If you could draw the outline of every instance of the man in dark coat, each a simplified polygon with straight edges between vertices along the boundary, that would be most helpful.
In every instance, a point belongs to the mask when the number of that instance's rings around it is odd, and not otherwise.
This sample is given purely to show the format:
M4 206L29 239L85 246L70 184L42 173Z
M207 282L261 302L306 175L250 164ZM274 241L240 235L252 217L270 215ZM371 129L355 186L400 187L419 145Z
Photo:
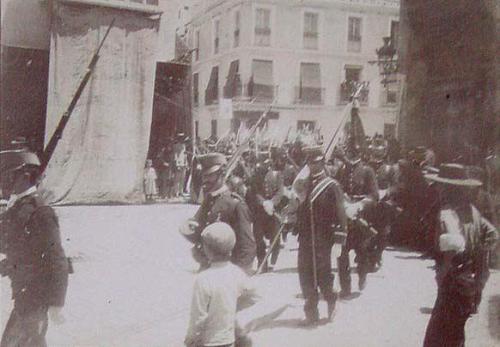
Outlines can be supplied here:
M342 190L337 182L326 175L324 167L324 159L320 147L307 150L307 165L310 172L306 198L299 207L297 213L297 225L299 246L298 255L298 268L300 284L305 301L304 309L306 318L303 324L308 325L317 323L319 319L318 305L319 297L318 288L327 302L329 320L333 317L337 296L333 289L334 278L331 267L331 250L336 241L345 242L346 218L344 210ZM336 239L337 234L340 238Z
M45 204L37 194L36 183L40 163L35 154L24 150L0 152L3 191L10 193L8 208L1 216L0 251L7 257L0 262L0 275L10 277L14 306L4 331L0 346L5 347L32 346L46 346L45 336L48 328L48 318L57 323L63 319L60 313L65 301L70 266L61 244L58 220L54 210Z
M481 299L482 292L489 276L488 259L488 253L493 249L498 238L498 234L494 226L482 216L470 200L470 190L481 185L481 181L469 177L464 166L457 164L441 164L439 174L429 174L425 177L437 183L441 192L442 205L439 211L437 223L439 227L439 236L437 242L438 254L436 258L436 279L438 287L437 297L427 329L424 341L424 347L463 347L465 340L465 325L469 317L477 312Z
M202 168L202 185L205 196L202 204L194 217L181 228L181 233L190 241L194 243L193 251L193 255L196 261L200 263L200 270L207 268L209 264L201 244L201 231L207 226L215 222L223 222L228 224L232 227L236 234L236 243L232 253L232 262L240 267L246 272L251 274L256 252L255 240L253 234L251 217L249 209L243 198L230 192L224 181L224 167L226 163L225 155L218 153L212 153L198 157Z
M263 183L261 190L257 191L256 198L257 201L255 225L255 233L258 240L258 251L257 253L259 266L263 263L266 252L266 248L264 238L267 238L271 244L280 231L280 221L277 216L284 206L284 188L282 170L284 170L278 157L271 152L271 166L269 171L265 174ZM273 247L271 253L271 261L268 267L267 260L263 267L264 272L272 271L277 261L280 249L279 237Z
M346 210L349 220L349 231L347 241L341 255L338 259L339 273L341 288L341 296L349 296L351 293L351 283L349 253L351 250L355 250L359 282L358 286L360 290L365 289L367 274L370 268L370 259L367 248L370 242L370 238L375 237L370 232L371 229L364 223L373 221L375 209L379 199L379 193L375 173L373 169L362 161L360 150L351 144L347 150L345 159L346 165L344 172L340 175L341 179L342 185L349 199Z

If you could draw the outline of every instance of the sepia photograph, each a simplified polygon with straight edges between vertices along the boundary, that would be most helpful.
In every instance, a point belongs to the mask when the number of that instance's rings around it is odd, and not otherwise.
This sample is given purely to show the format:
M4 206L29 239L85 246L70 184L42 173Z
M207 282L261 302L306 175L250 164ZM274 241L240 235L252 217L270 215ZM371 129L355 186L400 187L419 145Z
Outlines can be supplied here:
M500 347L500 0L0 0L0 347Z

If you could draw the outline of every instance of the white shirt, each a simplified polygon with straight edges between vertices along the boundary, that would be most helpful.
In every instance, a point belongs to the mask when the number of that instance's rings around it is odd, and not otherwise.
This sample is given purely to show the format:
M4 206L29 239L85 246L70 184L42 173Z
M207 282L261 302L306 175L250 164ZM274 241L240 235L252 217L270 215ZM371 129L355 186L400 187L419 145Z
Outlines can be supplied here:
M211 265L211 267L197 275L194 286L191 306L190 323L188 331L188 336L196 337L200 344L204 346L215 346L235 343L235 323L237 303L238 298L244 293L254 294L254 290L250 283L250 279L241 269L229 262L216 262Z

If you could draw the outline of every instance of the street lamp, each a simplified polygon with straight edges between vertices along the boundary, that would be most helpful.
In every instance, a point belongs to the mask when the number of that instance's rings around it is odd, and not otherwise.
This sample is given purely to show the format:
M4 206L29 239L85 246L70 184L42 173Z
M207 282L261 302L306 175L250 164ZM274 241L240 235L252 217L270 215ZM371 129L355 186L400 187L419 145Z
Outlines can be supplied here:
M398 71L397 51L395 47L391 37L384 37L383 39L384 43L382 47L376 49L376 53L378 58L376 61L370 61L369 64L377 64L379 68L380 74L383 78L381 82L387 89L388 84L397 82L396 75Z

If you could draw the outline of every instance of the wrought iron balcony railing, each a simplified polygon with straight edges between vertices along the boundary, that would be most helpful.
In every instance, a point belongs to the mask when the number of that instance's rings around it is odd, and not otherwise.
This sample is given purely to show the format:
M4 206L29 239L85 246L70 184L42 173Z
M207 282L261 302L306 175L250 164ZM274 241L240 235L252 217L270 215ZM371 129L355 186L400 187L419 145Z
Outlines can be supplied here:
M350 80L345 80L347 81L342 82L340 86L340 97L339 104L345 104L351 101L352 96L357 90L359 86L363 86L358 99L361 105L367 105L369 100L369 82L367 81L363 82L359 82Z
M322 105L324 102L324 96L325 88L297 86L299 87L295 87L295 91L294 102L295 104L318 105Z

